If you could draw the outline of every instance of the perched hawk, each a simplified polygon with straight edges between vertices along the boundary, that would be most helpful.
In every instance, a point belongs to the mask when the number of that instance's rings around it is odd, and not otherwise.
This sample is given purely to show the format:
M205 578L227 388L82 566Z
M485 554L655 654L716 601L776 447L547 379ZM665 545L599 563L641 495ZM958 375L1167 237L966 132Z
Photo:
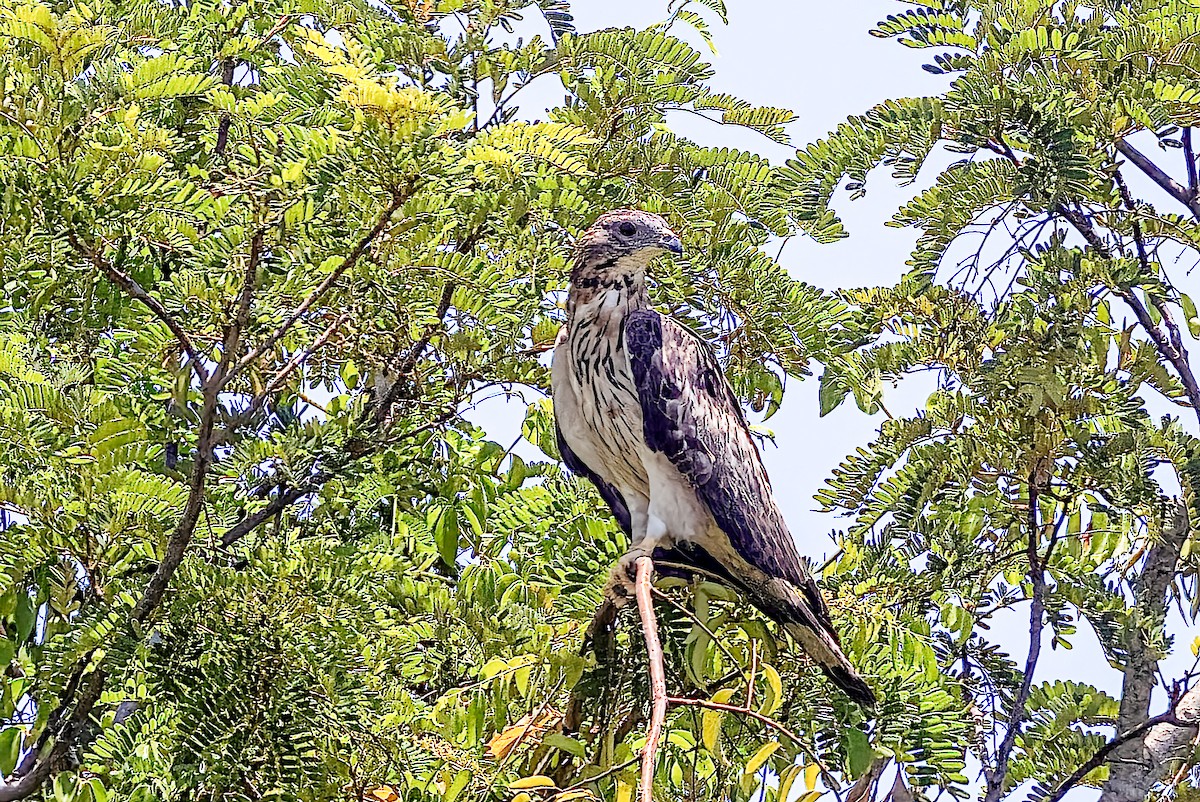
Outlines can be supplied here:
M593 482L633 544L614 574L625 583L638 556L686 564L723 578L792 634L840 688L858 703L872 706L875 695L842 653L825 604L796 547L771 492L770 482L741 408L710 348L685 326L651 308L645 284L646 264L660 252L682 253L681 241L660 216L626 209L602 215L578 240L567 304L568 320L556 343L552 372L552 392L560 451L568 468Z

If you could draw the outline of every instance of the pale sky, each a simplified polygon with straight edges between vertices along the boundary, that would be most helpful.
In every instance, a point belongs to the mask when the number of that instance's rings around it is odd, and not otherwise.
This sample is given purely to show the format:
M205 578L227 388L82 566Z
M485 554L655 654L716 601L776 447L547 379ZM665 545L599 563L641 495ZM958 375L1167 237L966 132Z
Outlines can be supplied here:
M717 72L711 85L757 104L788 107L799 116L790 129L794 145L801 147L827 134L846 118L888 98L940 93L948 80L920 70L932 53L905 48L894 41L868 35L875 22L906 7L894 0L855 0L844 2L729 0L730 26L723 28L709 12L719 55L711 60ZM802 553L819 563L835 548L829 533L847 522L815 511L814 495L844 455L874 438L882 416L864 416L850 399L826 418L818 418L816 378L789 382L782 409L766 423L775 431L777 448L767 448L765 457L779 501ZM782 263L793 277L826 288L893 284L901 275L917 232L883 227L884 221L919 188L930 185L942 161L923 172L917 186L898 189L885 169L872 174L865 199L850 202L843 191L834 202L851 235L835 245L820 245L798 237L783 250ZM1049 626L1036 675L1038 682L1065 679L1089 682L1119 697L1120 675L1108 666L1090 629L1084 624L1073 638L1073 651L1051 650ZM642 26L665 19L665 2L581 0L572 7L580 31L613 26ZM682 113L670 121L677 130L706 145L738 147L760 153L779 163L794 152L751 132L703 122ZM469 416L506 445L518 435L525 404L493 400ZM1028 609L1024 604L998 620L989 635L1014 648L1021 664L1027 647ZM1194 634L1174 612L1175 650L1162 666L1164 675L1178 677L1193 664L1189 645ZM884 401L895 415L906 414L922 403L928 388L907 385L887 392ZM547 85L545 103L555 103L562 96ZM1152 712L1161 712L1165 700L1159 692ZM687 38L711 58L698 36ZM539 454L530 446L522 455L535 459Z

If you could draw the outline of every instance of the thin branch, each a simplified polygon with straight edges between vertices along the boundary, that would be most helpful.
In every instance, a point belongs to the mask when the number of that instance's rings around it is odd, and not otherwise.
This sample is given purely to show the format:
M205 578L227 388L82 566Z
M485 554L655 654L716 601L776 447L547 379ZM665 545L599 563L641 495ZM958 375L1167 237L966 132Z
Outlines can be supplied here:
M630 758L622 763L616 764L597 774L582 780L572 785L562 789L559 793L561 795L568 791L584 788L588 785L593 784L638 762L643 750L639 750Z
M220 390L227 382L229 368L249 319L256 283L257 272L261 257L264 235L260 228L252 237L241 289L239 293L237 308L233 319L227 328L223 340L222 354L213 378Z
M636 561L637 568L635 592L647 648L651 688L652 713L642 754L641 773L638 795L639 802L653 802L653 780L656 754L665 719L668 701L663 663L663 655L651 593L651 580L654 569L653 559L648 556L641 556Z
M249 404L230 421L224 432L214 438L216 443L224 442L229 433L248 422L265 404L268 398L281 387L290 375L301 366L318 350L330 340L341 326L350 318L350 314L343 314L337 318L309 345L297 351L281 369L271 379L263 390L252 398Z
M218 158L224 156L227 146L229 130L231 125L231 116L229 112L222 112L219 119L214 153ZM221 72L221 82L226 86L232 86L236 64L232 58L227 58L222 61Z
M1200 196L1200 179L1198 181L1196 159L1193 144L1191 127L1184 127L1181 135L1188 179L1188 190L1192 198Z
M1103 765L1110 753L1125 743L1141 737L1152 728L1160 724L1169 724L1180 727L1195 726L1195 722L1181 721L1173 710L1147 719L1137 726L1117 735L1102 746L1084 763L1055 789L1045 802L1058 802L1088 774Z
M283 489L263 508L247 516L225 532L221 538L221 546L227 548L243 538L289 506L310 493L314 492L323 484L334 476L334 469L320 471L310 477L308 481L298 487ZM445 424L456 412L451 410L426 423L404 432L395 439L399 440L419 435ZM354 455L357 459L363 457L369 453L370 449Z
M673 705L696 706L746 716L755 720L781 733L794 743L807 755L820 770L822 779L831 790L837 790L841 786L820 760L795 733L784 725L770 717L748 708L701 699L685 697L668 697L667 701Z
M202 410L194 463L189 484L189 490L183 514L167 542L163 557L131 615L131 619L136 622L144 622L159 605L175 572L181 563L195 530L204 502L207 477L213 461L213 430L217 406L215 387L205 393L204 406Z
M84 244L73 231L67 230L67 240L78 253L85 258L100 272L132 298L140 302L172 332L182 349L189 358L193 369L202 383L208 381L208 373L198 352L189 336L178 321L159 300L146 291L135 279L117 268Z
M1196 218L1200 220L1200 202L1195 193L1182 185L1129 143L1125 140L1118 140L1115 145L1116 149L1160 187L1180 203L1188 208Z
M319 481L314 481L301 487L282 490L263 508L247 516L224 533L221 538L221 547L228 547L242 538L272 518L281 511L309 493L313 492L319 485ZM323 474L319 474L315 479L323 480L329 478Z
M665 601L688 618L705 632L722 653L739 668L738 673L745 673L745 669L740 666L740 662L708 626L704 624L694 612L689 610L666 594L652 587L651 592L657 597Z
M1012 751L1026 715L1026 706L1031 693L1034 674L1040 654L1042 634L1045 623L1044 597L1047 589L1044 564L1037 553L1042 530L1038 518L1039 491L1042 483L1035 468L1029 477L1028 524L1028 536L1027 555L1029 563L1028 575L1032 584L1029 632L1030 641L1021 685L1011 705L1007 730L997 751L995 764L988 773L985 794L982 802L998 802L1004 792L1004 784Z
M1134 313L1139 323L1153 342L1158 352L1172 365L1180 379L1194 412L1200 421L1200 385L1191 369L1187 353L1178 349L1171 340L1178 338L1178 331L1171 335L1166 334L1154 322L1146 306L1130 287L1116 287L1113 291L1121 297ZM1070 222L1099 254L1111 259L1111 251L1084 212L1060 204L1054 210ZM1165 316L1169 327L1174 326L1174 321Z
M411 194L416 181L412 181L404 191L398 190L393 192L391 201L379 216L374 225L359 241L339 266L329 273L280 326L276 329L261 343L244 356L229 372L229 381L272 349L308 311L311 307L319 301L347 271L353 268L377 237L383 232L393 215Z

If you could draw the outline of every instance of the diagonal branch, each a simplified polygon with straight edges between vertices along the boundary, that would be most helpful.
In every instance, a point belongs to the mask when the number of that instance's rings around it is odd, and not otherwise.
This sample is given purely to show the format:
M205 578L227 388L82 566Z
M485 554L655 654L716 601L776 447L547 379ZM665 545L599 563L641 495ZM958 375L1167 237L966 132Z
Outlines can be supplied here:
M415 186L415 179L403 190L395 190L389 204L380 214L372 228L363 236L339 266L329 273L278 328L234 365L229 372L227 381L231 380L271 350L319 300L324 297L339 279L356 264L387 226L392 216L410 196Z
M1188 208L1194 217L1200 220L1200 201L1197 197L1195 192L1182 185L1159 167L1126 140L1118 140L1115 145L1117 151L1126 157L1156 184L1180 203Z
M229 434L252 419L255 414L263 407L270 396L282 387L288 377L300 367L318 350L326 344L336 333L339 328L350 318L350 314L343 314L337 318L309 345L297 351L281 369L273 376L264 389L253 397L247 407L231 419L224 431L214 436L214 442L219 445L228 438Z
M1195 726L1195 722L1187 722L1179 719L1174 709L1147 719L1137 726L1119 734L1105 743L1084 763L1055 789L1045 802L1058 802L1087 775L1104 764L1112 752L1126 743L1140 738L1153 728L1161 724L1167 724L1179 727Z
M1114 291L1125 301L1159 352L1172 366L1180 378L1191 406L1200 422L1200 386L1191 368L1187 352L1182 347L1182 341L1177 327L1170 315L1163 315L1163 321L1175 331L1168 335L1155 323L1146 306L1130 287L1117 287ZM1107 258L1111 258L1111 251L1086 214L1060 203L1054 210L1073 225L1096 252ZM1163 307L1156 303L1156 309L1161 313ZM1148 265L1143 265L1143 270L1149 270Z
M182 349L189 358L193 369L202 383L208 381L208 373L198 352L184 328L159 300L144 289L135 279L117 268L96 252L86 246L73 231L67 230L67 238L72 247L85 258L100 272L132 298L140 302L172 332Z
M47 739L40 747L27 772L17 778L20 769L0 784L0 802L11 802L29 797L37 793L45 784L54 768L67 757L78 736L88 723L91 711L99 700L104 688L107 673L101 668L96 668L90 675L84 688L69 717L64 717L61 724L55 728L53 744Z
M308 483L299 487L283 489L263 508L247 516L223 534L221 540L221 547L230 546L306 495L317 489L330 476L322 471Z

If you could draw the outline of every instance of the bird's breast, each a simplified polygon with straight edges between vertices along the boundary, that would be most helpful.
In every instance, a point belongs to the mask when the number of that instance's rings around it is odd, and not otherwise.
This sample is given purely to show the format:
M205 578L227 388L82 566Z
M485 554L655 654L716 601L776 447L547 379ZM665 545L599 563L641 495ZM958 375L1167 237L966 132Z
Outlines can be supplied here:
M641 410L627 355L620 344L619 322L593 318L575 322L566 341L567 373L577 401L577 424L573 432L563 432L573 450L593 453L596 465L588 464L601 478L625 492L632 491L645 495L648 482L641 457L643 442Z

